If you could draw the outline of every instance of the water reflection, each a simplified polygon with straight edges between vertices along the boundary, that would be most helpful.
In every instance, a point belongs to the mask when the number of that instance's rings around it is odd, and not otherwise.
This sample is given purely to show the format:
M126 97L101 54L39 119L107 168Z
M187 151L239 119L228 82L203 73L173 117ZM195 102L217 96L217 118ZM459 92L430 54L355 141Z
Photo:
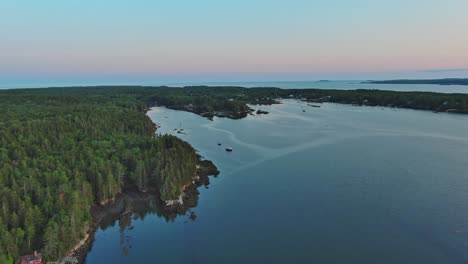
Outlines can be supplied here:
M163 219L167 222L173 222L179 217L185 216L187 219L184 223L191 221L195 221L197 217L195 213L192 209L198 205L199 195L198 187L204 186L207 189L210 182L208 174L216 174L220 173L212 171L200 174L198 182L186 188L184 192L183 203L182 205L168 207L160 199L158 195L148 193L136 192L128 192L119 196L112 205L97 209L93 213L95 219L98 224L97 226L101 231L113 226L117 223L119 227L120 237L120 247L124 255L127 256L132 248L132 242L134 227L131 222L138 220L144 220L149 215L155 215ZM201 161L206 163L207 161Z
M131 235L130 233L133 228L131 225L132 219L132 213L129 211L123 214L119 219L120 235L120 246L124 255L127 256L131 247Z

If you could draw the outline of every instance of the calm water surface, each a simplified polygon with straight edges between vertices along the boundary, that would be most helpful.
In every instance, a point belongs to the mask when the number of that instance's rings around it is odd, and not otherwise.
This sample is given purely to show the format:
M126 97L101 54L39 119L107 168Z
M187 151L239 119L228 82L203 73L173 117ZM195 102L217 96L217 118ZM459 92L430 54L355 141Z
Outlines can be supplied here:
M222 174L211 183L208 189L202 188L198 207L194 208L197 218L192 222L188 215L169 220L150 213L143 217L133 217L131 224L119 222L97 232L95 242L87 258L88 263L229 263L468 263L468 116L386 108L323 104L321 108L314 108L303 103L287 100L281 105L254 107L269 111L269 115L251 116L242 120L216 119L212 122L190 113L154 107L148 114L161 127L157 133L172 133L191 143L205 157L215 162ZM233 146L233 153L224 152L225 146ZM187 134L177 134L174 129L183 128Z
M199 85L216 86L238 86L251 88L254 87L274 87L288 89L304 89L308 88L325 89L353 90L358 89L373 89L399 91L421 91L428 92L451 93L468 93L468 86L456 85L447 86L441 85L421 84L423 85L393 84L375 84L363 83L363 81L329 81L325 82L321 81L282 81L260 82L189 82L173 83L149 81L137 83L137 85L154 86L160 86L164 85L172 87L195 86ZM19 85L7 85L0 83L0 89L31 88L46 87L87 86L97 85L97 83L89 83L72 82L68 83L50 83ZM119 85L135 85L135 83L128 83L124 82ZM105 82L100 85L108 85L113 83L105 83Z

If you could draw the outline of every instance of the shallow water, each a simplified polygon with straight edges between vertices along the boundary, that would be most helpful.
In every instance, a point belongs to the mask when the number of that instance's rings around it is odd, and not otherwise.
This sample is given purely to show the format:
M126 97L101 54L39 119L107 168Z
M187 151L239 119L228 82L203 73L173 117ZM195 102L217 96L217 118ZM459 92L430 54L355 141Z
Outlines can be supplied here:
M410 110L327 104L318 109L296 101L286 100L281 105L253 107L271 112L267 115L251 116L242 120L216 119L212 122L190 113L154 107L148 114L161 127L157 133L172 133L191 143L202 155L216 164L221 172L220 176L212 181L208 189L202 188L198 207L193 210L198 217L191 222L188 215L169 221L150 213L143 217L134 217L131 224L117 222L112 226L97 231L96 240L87 258L87 263L251 263L468 263L468 129L468 116ZM174 129L183 128L187 134L177 134ZM228 145L235 150L230 154L223 149Z

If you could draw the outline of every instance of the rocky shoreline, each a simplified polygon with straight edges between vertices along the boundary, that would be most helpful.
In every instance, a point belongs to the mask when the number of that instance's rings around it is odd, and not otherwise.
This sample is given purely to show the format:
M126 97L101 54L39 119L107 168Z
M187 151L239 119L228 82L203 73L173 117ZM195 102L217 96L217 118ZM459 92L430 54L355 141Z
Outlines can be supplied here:
M217 177L219 172L214 164L210 161L204 160L199 156L199 163L197 166L197 172L190 183L182 188L183 191L177 200L172 200L164 201L160 199L159 194L155 193L146 193L136 190L130 189L125 191L105 204L97 205L92 208L92 212L93 220L83 239L78 242L74 248L70 251L69 256L77 258L78 263L85 263L86 256L90 250L95 239L95 233L99 227L105 227L118 220L126 213L133 214L131 203L130 199L141 199L139 200L151 199L156 201L158 213L162 214L165 218L176 218L174 217L185 215L198 204L199 193L198 188L202 186L209 186L209 176ZM192 211L189 219L194 219L196 217Z
M129 193L139 196L150 197L154 198L160 209L160 213L169 218L174 218L180 215L184 215L192 208L198 204L199 193L197 189L202 186L209 186L209 176L217 177L219 174L217 167L210 161L197 154L198 162L196 166L196 173L192 178L191 182L181 188L182 192L178 199L165 201L161 199L156 190L148 193L129 187L115 197L98 205L94 205L91 210L92 218L92 222L86 232L84 237L69 251L69 256L74 257L78 260L78 263L85 263L86 257L91 248L95 238L95 234L98 228L108 222L114 222L120 218L122 214L128 212L133 213L128 207L127 197ZM192 213L189 218L194 219L196 216ZM158 125L154 124L154 130L157 131ZM148 107L145 111L149 111Z
M76 244L74 248L70 251L69 256L74 257L78 260L78 263L84 263L85 258L91 247L95 237L95 233L101 221L105 216L107 211L113 209L118 208L118 200L119 202L124 194L119 194L117 197L111 200L104 204L96 205L91 209L92 215L92 222L89 228L86 232L85 237Z

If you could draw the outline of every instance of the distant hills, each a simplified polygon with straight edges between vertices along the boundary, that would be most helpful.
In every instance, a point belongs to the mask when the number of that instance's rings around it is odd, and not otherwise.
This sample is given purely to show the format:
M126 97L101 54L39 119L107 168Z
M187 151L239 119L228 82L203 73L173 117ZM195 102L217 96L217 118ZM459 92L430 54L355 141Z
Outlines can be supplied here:
M394 80L372 81L368 81L364 83L381 84L425 84L446 85L468 85L468 78L447 78L443 79L422 79L416 80L404 79Z

